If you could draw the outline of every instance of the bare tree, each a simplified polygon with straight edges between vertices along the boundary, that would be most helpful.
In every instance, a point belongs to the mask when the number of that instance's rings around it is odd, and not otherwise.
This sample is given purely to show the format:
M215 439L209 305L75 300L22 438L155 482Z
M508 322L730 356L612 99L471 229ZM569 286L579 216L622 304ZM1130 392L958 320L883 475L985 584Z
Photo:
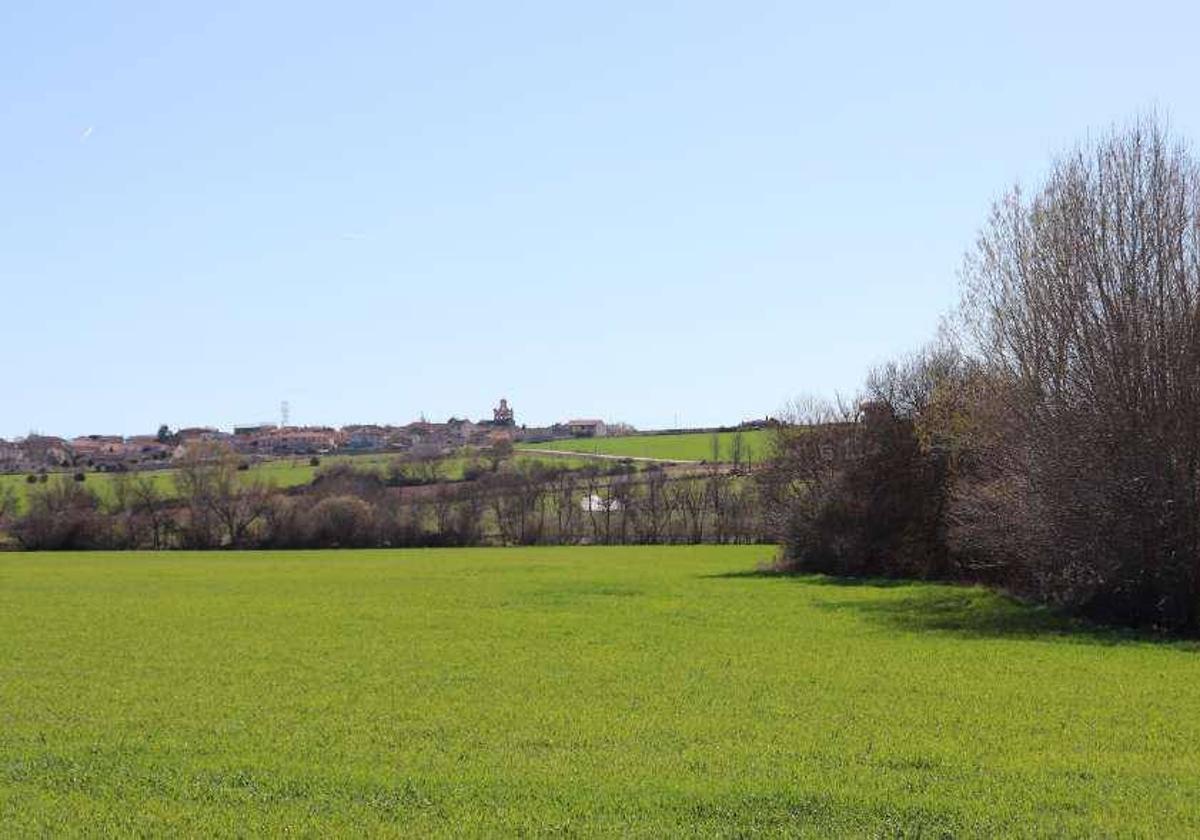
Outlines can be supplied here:
M731 524L729 507L732 484L731 476L719 469L711 469L704 483L705 499L711 512L713 525L713 540L718 543L725 543L728 537L728 530Z
M267 513L270 507L271 487L255 479L243 480L239 474L237 456L229 447L216 443L190 447L181 462L175 476L176 490L188 509L188 522L185 531L186 542L190 547L207 548L220 546L239 547L247 543L251 530Z
M455 506L459 498L453 485L439 484L434 491L432 503L436 533L443 539L448 538L453 531Z
M569 543L578 540L577 529L581 513L579 499L579 485L576 473L569 469L561 469L554 474L552 491L554 508L556 516L555 526L558 542Z
M152 475L140 475L132 481L130 492L133 505L138 514L144 518L148 526L150 537L150 546L156 550L166 547L167 538L174 523L164 494L158 483Z
M507 543L523 545L535 544L541 541L545 532L547 510L548 486L544 472L537 462L495 474L489 482L489 496L490 504L503 539Z
M484 498L474 484L461 485L456 494L456 501L453 508L452 531L454 544L465 546L478 545L483 539Z
M813 517L819 500L830 492L849 462L849 454L852 448L849 436L854 428L857 410L843 401L832 402L814 397L803 397L793 401L781 414L785 420L772 429L769 440L770 457L766 466L757 473L756 482L769 538L784 542L793 534L797 518Z
M133 477L127 472L120 472L112 475L109 483L110 491L108 498L100 507L106 514L112 536L112 543L134 549L143 545L143 522L136 509L132 493Z
M609 543L611 533L611 506L606 503L607 487L601 470L595 465L587 465L580 472L584 490L584 496L581 502L591 528L591 541L596 542Z
M12 529L13 534L24 548L36 550L90 549L108 547L106 540L107 529L99 510L100 504L95 494L81 483L72 480L69 475L62 474L29 490L26 502L27 510Z
M741 471L746 460L746 448L745 441L742 431L737 431L732 435L730 450L730 460L735 471Z
M988 433L979 441L980 476L958 493L953 534L960 545L1012 570L1016 579L1033 594L1124 621L1180 628L1200 627L1200 170L1187 149L1171 140L1161 122L1146 117L1058 160L1043 188L1030 196L1015 188L998 203L965 267L964 322L968 338L995 385L985 406Z
M632 520L630 513L635 504L637 482L634 476L626 474L613 477L610 481L606 503L606 512L611 518L616 520L617 530L614 541L619 544L625 544L629 542L629 528Z
M631 520L635 540L640 543L658 543L664 541L667 536L673 508L673 501L667 488L668 478L666 471L660 465L652 465L642 475L639 494L631 494L628 504L626 514Z
M702 480L689 478L676 481L674 489L675 504L684 514L686 526L686 540L691 543L700 543L704 541L708 516L710 499L705 485Z

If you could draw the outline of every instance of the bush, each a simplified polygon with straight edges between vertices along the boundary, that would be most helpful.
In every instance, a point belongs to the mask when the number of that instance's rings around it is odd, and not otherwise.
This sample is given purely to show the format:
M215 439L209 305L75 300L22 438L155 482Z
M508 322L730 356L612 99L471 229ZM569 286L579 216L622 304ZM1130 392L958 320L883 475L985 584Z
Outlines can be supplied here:
M376 534L374 509L370 504L354 496L340 495L324 498L313 507L310 515L311 543L319 547L367 547L375 544Z
M943 505L948 479L944 454L939 448L922 446L911 411L897 398L899 377L921 375L927 359L918 359L903 374L897 369L873 376L871 399L863 402L856 416L844 422L794 426L777 432L780 465L764 474L764 482L783 480L797 489L784 500L779 517L783 544L781 562L787 569L851 576L936 578L947 576L951 571L945 542Z
M81 550L107 547L107 521L99 511L97 498L91 491L62 475L56 481L47 483L45 487L30 491L28 498L28 511L17 521L12 529L13 534L24 548L32 550Z
M1059 603L1103 620L1175 630L1200 631L1200 435L1200 241L1200 165L1153 120L1144 120L1056 163L1044 188L1030 198L1015 190L999 202L967 268L967 320L985 367L1001 385L979 413L998 419L979 442L977 474L956 493L954 540L986 566L1008 570L1013 585L1037 599Z
M1200 629L1200 328L1200 166L1151 119L1109 136L1055 164L1044 187L1030 197L1016 188L998 203L966 265L962 325L970 360L939 350L873 374L860 415L777 433L779 462L766 472L765 491L784 542L784 565L839 574L954 577L1002 585L1016 593L1113 623L1193 633Z
M310 546L310 537L308 519L308 506L305 499L285 496L274 496L265 512L261 543L263 547L276 548L305 548Z

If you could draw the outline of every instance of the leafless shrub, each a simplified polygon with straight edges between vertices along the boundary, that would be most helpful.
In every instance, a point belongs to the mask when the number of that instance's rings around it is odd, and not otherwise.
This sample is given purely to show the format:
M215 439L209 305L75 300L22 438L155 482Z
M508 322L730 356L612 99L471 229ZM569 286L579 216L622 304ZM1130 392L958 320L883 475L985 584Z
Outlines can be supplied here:
M943 523L950 476L945 448L936 435L922 441L919 420L937 395L959 375L962 363L954 350L935 345L907 359L878 368L869 375L866 391L853 412L844 404L807 403L794 412L790 422L774 430L774 462L760 473L760 493L769 506L772 524L783 543L782 563L791 568L837 574L936 577L950 573Z
M965 268L964 322L974 351L998 386L982 404L993 420L978 450L979 477L962 488L954 507L953 541L967 554L1013 571L1015 580L1035 595L1128 623L1196 629L1200 590L1200 173L1188 150L1171 142L1163 125L1150 117L1109 135L1057 162L1042 190L1029 197L1016 188L998 202Z
M72 480L69 475L61 474L52 480L29 489L27 497L27 511L15 524L12 530L21 547L32 550L71 550L104 548L111 547L108 538L110 532L109 523L101 511L98 499L89 488Z
M313 506L309 514L309 530L311 544L323 547L365 547L377 544L375 524L375 511L371 504L356 496L340 495L323 498Z
M254 530L270 508L272 489L258 480L241 478L238 471L239 457L228 447L214 443L193 446L181 461L174 478L177 493L187 510L181 537L184 546L191 548L240 547L251 544Z

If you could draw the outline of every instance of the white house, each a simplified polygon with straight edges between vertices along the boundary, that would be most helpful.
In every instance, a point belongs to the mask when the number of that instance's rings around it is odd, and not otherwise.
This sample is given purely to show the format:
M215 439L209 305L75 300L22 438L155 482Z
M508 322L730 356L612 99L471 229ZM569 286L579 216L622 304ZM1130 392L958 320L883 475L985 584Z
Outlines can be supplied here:
M581 507L584 512L607 512L618 511L622 509L621 503L615 499L604 499L596 494L591 494L581 499Z

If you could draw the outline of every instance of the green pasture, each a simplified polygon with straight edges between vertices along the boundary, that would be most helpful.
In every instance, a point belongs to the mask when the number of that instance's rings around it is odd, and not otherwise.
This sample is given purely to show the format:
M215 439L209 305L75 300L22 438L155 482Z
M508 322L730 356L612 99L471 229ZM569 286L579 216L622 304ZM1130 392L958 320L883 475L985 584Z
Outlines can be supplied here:
M242 475L246 481L262 481L280 489L307 485L325 468L340 464L348 464L357 470L374 473L385 478L390 465L400 457L394 453L369 453L371 454L321 456L319 465L315 467L311 465L309 456L275 459L252 464ZM106 503L113 500L113 485L117 478L113 473L86 472L84 484ZM579 468L595 462L581 458L560 458L519 453L510 459L514 463L528 464L536 462L558 467ZM175 497L174 469L126 473L132 479L150 477L165 498ZM444 480L460 480L471 459L463 454L442 459L441 475ZM42 485L28 483L26 474L0 474L0 489L7 485L15 489L22 506L29 490ZM50 473L48 480L56 480L63 475L70 479L74 473L69 471L64 473Z
M683 434L635 435L615 437L569 439L533 444L521 448L546 449L594 454L694 461L713 460L713 433L685 433ZM747 456L759 462L767 456L770 431L748 431L741 433ZM731 461L734 432L717 433L720 452L719 461Z
M1200 835L1200 656L1194 645L1160 643L1076 625L977 589L921 584L872 584L754 574L772 550L763 547L575 548L416 551L0 555L0 836L505 836L539 834L630 836L1187 837Z
M318 468L309 465L308 458L300 459L282 459L258 463L241 474L247 481L260 479L281 489L310 483ZM114 496L114 483L120 479L114 473L85 472L84 486L93 491L103 503L111 502ZM149 477L165 498L173 498L176 493L173 469L125 473L131 481ZM8 485L15 489L22 504L30 490L44 485L28 483L26 474L0 474L0 487ZM48 473L48 481L61 480L61 477L72 478L74 470L61 473Z

